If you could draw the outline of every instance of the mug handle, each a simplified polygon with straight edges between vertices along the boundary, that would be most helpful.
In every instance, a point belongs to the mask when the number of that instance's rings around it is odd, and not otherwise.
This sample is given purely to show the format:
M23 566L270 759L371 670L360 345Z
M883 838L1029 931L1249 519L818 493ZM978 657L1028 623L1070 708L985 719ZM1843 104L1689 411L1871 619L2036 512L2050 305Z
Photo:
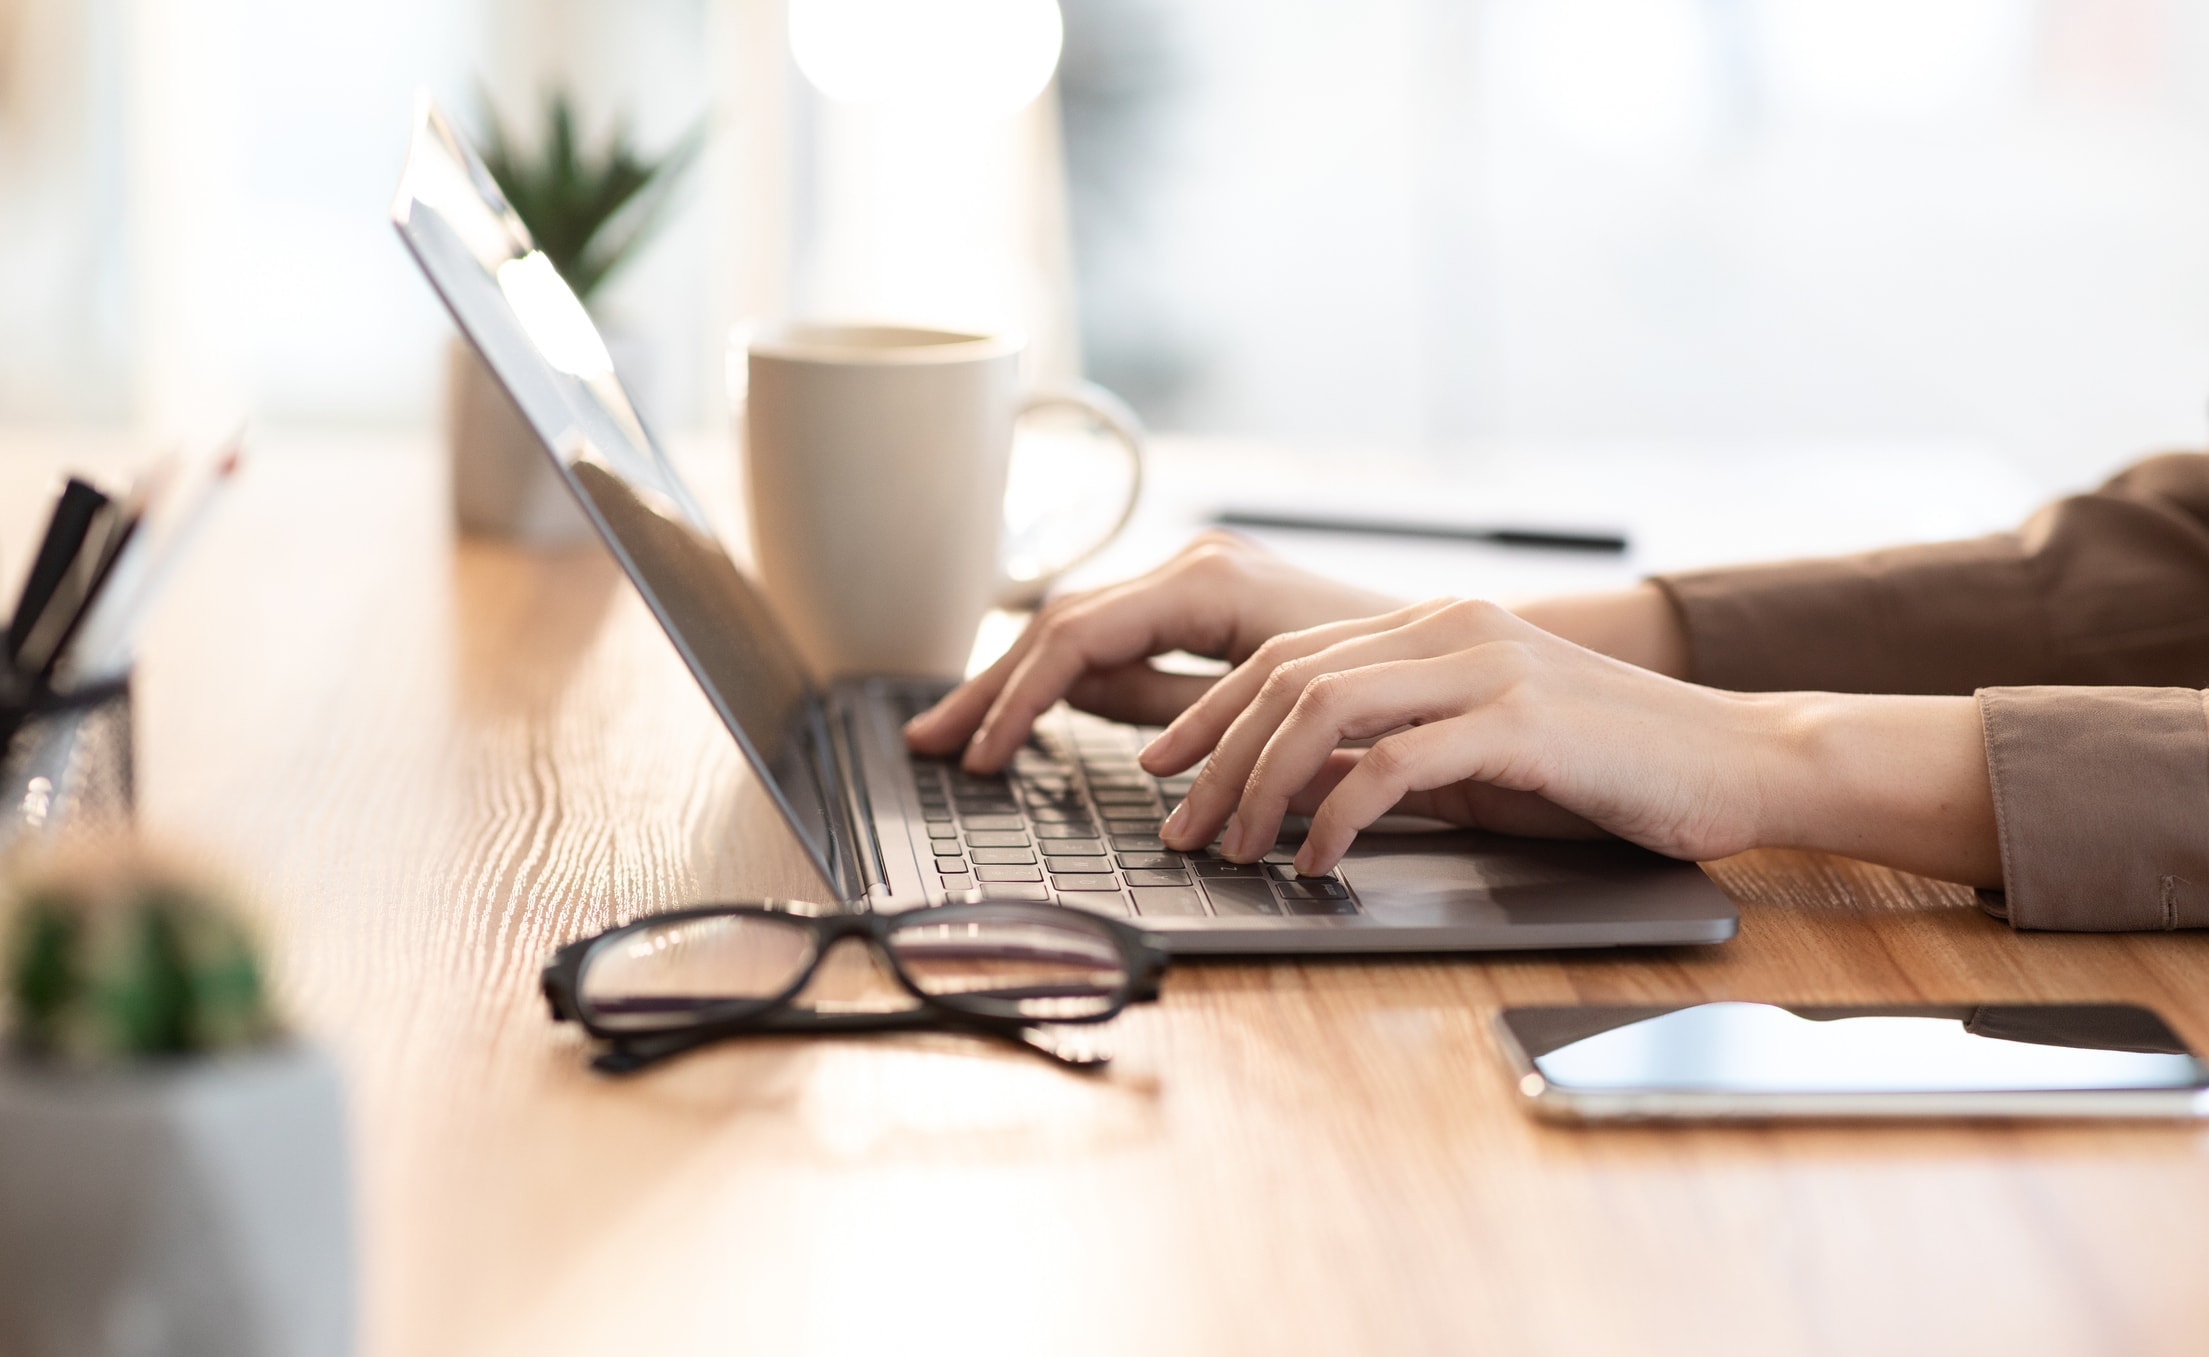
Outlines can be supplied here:
M1124 401L1106 389L1085 381L1042 388L1025 397L1015 420L1044 409L1071 409L1088 415L1127 452L1131 474L1126 500L1111 526L1094 541L1063 562L1051 567L1034 578L1006 581L999 600L1000 608L1029 608L1036 605L1050 586L1072 569L1094 557L1123 531L1134 515L1143 488L1145 439L1140 418Z

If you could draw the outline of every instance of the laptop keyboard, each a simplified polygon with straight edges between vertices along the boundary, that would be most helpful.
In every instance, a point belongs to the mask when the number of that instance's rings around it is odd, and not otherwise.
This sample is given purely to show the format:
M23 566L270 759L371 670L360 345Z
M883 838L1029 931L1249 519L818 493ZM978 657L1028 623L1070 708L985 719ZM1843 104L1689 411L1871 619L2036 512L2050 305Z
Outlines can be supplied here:
M1196 770L1159 780L1137 766L1135 754L1155 731L1109 722L1061 705L1047 713L1005 774L979 777L960 770L955 760L912 759L915 786L934 856L933 877L945 901L1004 899L1049 902L1120 917L1345 915L1359 912L1353 895L1337 874L1300 879L1290 865L1294 845L1279 846L1258 864L1230 863L1214 847L1189 855L1168 850L1158 837L1160 823L1189 789ZM915 712L925 703L917 696L907 704Z

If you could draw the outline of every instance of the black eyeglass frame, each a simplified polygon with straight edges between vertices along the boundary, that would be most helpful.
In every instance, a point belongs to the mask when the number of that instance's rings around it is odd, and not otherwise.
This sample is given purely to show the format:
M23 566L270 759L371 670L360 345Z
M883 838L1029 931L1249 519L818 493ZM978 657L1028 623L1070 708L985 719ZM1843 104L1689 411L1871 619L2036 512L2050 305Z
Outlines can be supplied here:
M929 1029L965 1030L1014 1040L1070 1065L1101 1065L1104 1058L1071 1055L1038 1034L1039 1027L1107 1022L1133 1003L1155 1001L1170 958L1165 939L1119 920L1055 905L1010 901L923 907L894 913L803 913L785 903L699 905L645 915L561 947L541 970L541 988L555 1022L573 1022L608 1046L591 1063L606 1073L629 1073L702 1046L743 1035L853 1033ZM699 1017L653 1031L594 1022L579 997L582 977L593 951L643 931L685 921L751 915L771 917L780 924L801 926L812 932L813 954L791 983L774 996L716 1004ZM1126 978L1092 1013L1048 1019L1018 1012L1011 1001L982 998L966 1003L926 993L906 970L889 938L894 931L917 926L1011 921L1062 929L1070 923L1112 942ZM864 939L917 1006L880 1011L819 1010L793 1007L834 945L851 938Z

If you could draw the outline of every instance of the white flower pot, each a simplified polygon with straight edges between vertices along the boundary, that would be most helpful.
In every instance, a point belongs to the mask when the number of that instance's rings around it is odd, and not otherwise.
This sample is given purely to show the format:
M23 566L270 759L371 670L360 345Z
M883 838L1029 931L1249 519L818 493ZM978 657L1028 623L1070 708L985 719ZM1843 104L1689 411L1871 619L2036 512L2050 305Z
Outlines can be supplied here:
M550 547L573 545L591 537L591 528L533 431L473 348L465 340L452 340L448 357L446 429L455 522L463 532Z
M108 1071L52 1070L0 1061L0 1355L19 1357L341 1357L355 1346L354 1248L340 1076L326 1057L306 1047L284 1047L261 1052Z

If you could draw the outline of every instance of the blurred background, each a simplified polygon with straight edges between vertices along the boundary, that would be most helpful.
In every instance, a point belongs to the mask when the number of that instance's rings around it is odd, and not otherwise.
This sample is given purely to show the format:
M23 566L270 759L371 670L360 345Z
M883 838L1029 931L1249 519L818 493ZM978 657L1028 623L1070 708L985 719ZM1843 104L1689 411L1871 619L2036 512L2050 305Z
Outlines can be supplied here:
M730 330L791 317L871 317L1029 331L1044 373L1081 372L1123 393L1158 427L1354 453L1375 447L1458 465L1495 446L1622 444L1736 449L1773 458L1820 444L1966 449L2011 460L2045 488L2079 483L2153 446L2200 443L2209 393L2209 7L2169 0L1083 0L230 0L0 0L0 423L161 432L210 409L245 410L265 426L395 432L434 425L448 325L385 220L419 87L476 127L491 109L528 128L552 89L570 89L594 134L624 120L644 147L669 145L703 117L711 134L653 244L607 288L600 319L641 339L643 404L665 428L714 434L726 425L723 355Z

